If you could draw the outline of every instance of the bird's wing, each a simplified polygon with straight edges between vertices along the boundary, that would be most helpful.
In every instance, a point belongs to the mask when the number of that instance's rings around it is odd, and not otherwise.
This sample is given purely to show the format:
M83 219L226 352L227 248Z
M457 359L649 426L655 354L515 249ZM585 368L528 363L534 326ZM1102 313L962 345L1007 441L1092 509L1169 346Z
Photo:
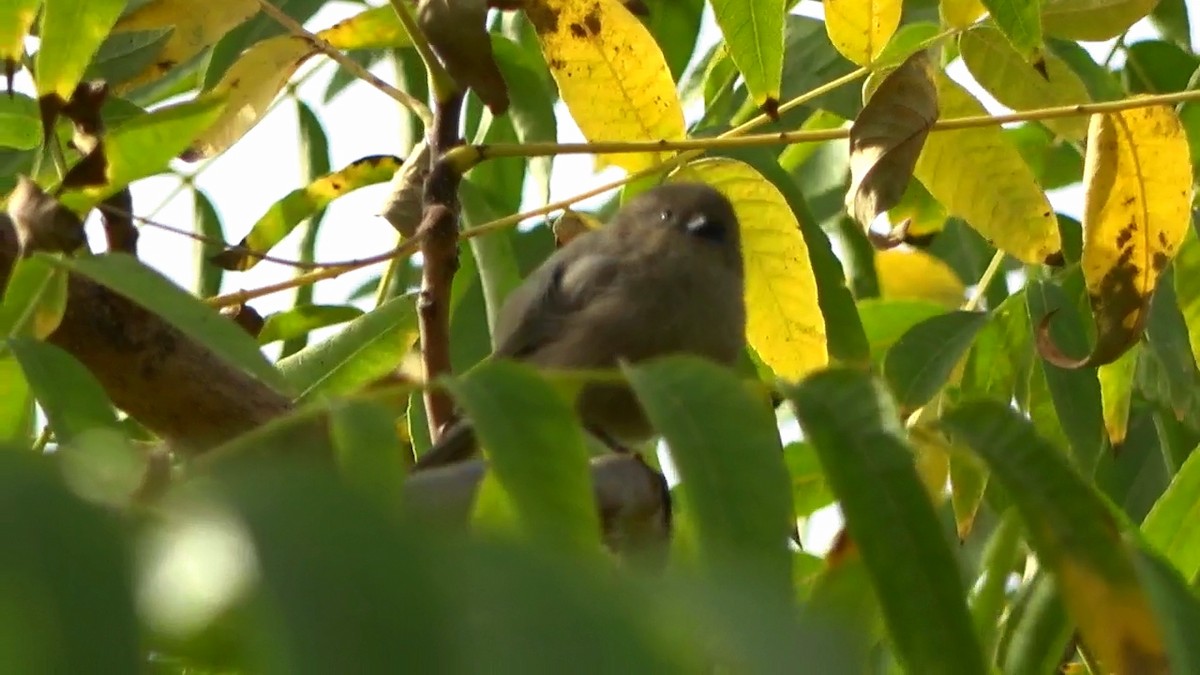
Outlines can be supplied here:
M601 252L563 249L560 256L554 256L538 269L519 287L511 293L500 313L496 329L496 356L513 358L527 358L538 350L540 346L559 335L572 318L616 281L618 267L616 259L608 252Z

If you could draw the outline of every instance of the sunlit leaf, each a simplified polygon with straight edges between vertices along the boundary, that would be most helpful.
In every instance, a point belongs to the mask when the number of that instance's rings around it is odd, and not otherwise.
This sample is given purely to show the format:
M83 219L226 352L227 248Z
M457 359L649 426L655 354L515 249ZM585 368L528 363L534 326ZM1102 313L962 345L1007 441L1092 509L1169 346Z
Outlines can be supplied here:
M122 83L117 91L127 91L162 77L212 44L230 30L258 12L261 6L254 0L228 0L220 2L195 3L190 0L154 0L122 17L115 27L113 33L170 28L174 29L153 60L137 75Z
M1043 30L1040 13L1043 0L982 0L992 19L1003 35L1019 55L1021 59L1036 68L1043 68Z
M762 110L773 111L779 104L783 58L784 0L712 0L712 5L716 22L725 38L731 58L742 74L755 104Z
M1156 502L1143 521L1141 528L1147 542L1158 549L1183 575L1190 583L1195 581L1200 574L1200 453L1193 451L1180 468L1163 494Z
M591 141L674 140L684 137L684 117L674 83L662 52L647 29L617 0L531 0L524 9L537 31L546 60L570 114L586 138ZM663 153L604 155L606 160L632 171L656 163Z
M279 340L288 340L305 335L314 330L350 321L362 315L362 310L350 305L299 305L288 310L267 316L265 323L257 338L260 346Z
M940 14L949 27L960 29L966 28L972 24L987 11L981 0L940 0L939 6Z
M255 254L266 254L298 225L337 199L358 189L388 181L400 166L401 160L395 156L381 155L362 158L336 171L323 176L305 187L293 191L272 205L237 246L219 254L212 262L226 270L244 271L253 267L262 259Z
M306 348L279 361L278 368L303 401L322 395L333 396L350 393L396 369L417 338L417 319L413 296L402 296L393 299L350 322L334 336Z
M764 362L781 378L796 379L828 363L825 324L818 302L817 288L806 245L795 216L781 193L749 165L730 159L708 159L690 163L671 175L672 180L706 182L722 192L733 204L741 226L741 241L746 273L747 334L750 345Z
M1045 338L1045 321L1039 328L1039 349L1047 359L1066 368L1111 364L1138 340L1148 316L1149 302L1159 278L1182 244L1190 221L1193 186L1188 143L1178 117L1171 106L1153 106L1093 116L1089 130L1084 182L1087 186L1082 267L1096 328L1097 340L1090 355L1077 359L1069 358Z
M848 59L860 65L866 65L875 60L898 27L901 14L901 2L897 0L871 0L867 3L854 0L827 0L824 4L827 30L831 41L838 51Z
M29 32L37 16L42 0L10 0L0 6L0 60L6 59L17 60L21 58L25 52L24 45L24 39Z
M411 45L411 38L400 21L394 8L389 5L373 7L318 32L318 36L324 39L332 46L345 50L391 48L399 48Z
M35 68L35 79L39 97L55 94L64 101L69 101L89 62L119 17L125 6L125 0L53 0L43 5L39 36L41 41ZM18 7L18 21L21 14Z
M916 167L916 175L935 198L945 205L950 214L961 217L996 246L1024 262L1038 264L1054 260L1061 255L1061 241L1053 210L1020 154L1006 142L998 128L989 127L931 133ZM941 72L936 77L940 114L943 119L987 114L983 106L961 86Z

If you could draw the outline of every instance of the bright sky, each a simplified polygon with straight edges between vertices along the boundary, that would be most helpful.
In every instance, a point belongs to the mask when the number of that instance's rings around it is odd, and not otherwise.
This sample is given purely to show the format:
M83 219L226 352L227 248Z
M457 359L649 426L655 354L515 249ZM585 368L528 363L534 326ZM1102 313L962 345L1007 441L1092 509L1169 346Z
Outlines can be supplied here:
M222 215L227 240L236 243L274 202L302 185L299 139L294 105L287 103L277 108L199 176L196 182L208 195ZM326 126L334 170L366 155L387 154L402 155L397 133L401 117L396 103L367 84L353 85L326 107L320 103L333 70L322 56L313 58L300 73L322 64L324 73L309 79L299 89L300 96L312 105ZM377 214L388 190L386 184L363 188L332 203L322 226L317 248L317 260L342 260L365 257L388 250L396 244L396 232ZM139 243L142 259L186 288L195 288L197 269L196 243L186 237L143 226ZM143 180L133 187L135 213L146 216L157 207L156 221L187 229L194 223L191 193L182 191L159 208L180 183L177 178L166 176ZM620 176L619 168L594 175L590 155L569 155L556 159L551 186L551 200L563 199ZM254 288L294 276L292 268L264 261L245 273L226 273L222 292ZM350 292L383 269L380 265L316 284L316 303L343 304ZM826 550L840 516L832 507L813 515L806 528L805 549L819 554ZM362 11L362 5L332 1L305 25L311 30L319 30ZM959 60L948 69L951 76L968 87L992 113L1008 112L975 84ZM1050 197L1057 210L1079 217L1083 196L1079 187L1055 191ZM254 300L251 304L263 315L291 307L293 293L285 292ZM558 105L559 142L578 142L584 140L562 104ZM707 8L696 53L702 53L720 38ZM300 235L297 230L271 252L278 257L296 258ZM1155 30L1144 20L1131 30L1127 43L1157 36ZM94 250L103 247L103 234L96 218L89 219L88 231ZM804 2L796 11L819 18L823 10L819 2ZM1110 49L1112 42L1084 44L1100 60ZM18 91L33 92L28 73L22 73L17 83ZM378 66L372 71L388 82L394 78L389 65ZM782 426L788 441L799 432L793 421ZM688 121L696 119L700 112L694 105L687 112ZM1200 42L1200 26L1193 26L1193 43ZM195 171L195 166L176 163L182 172ZM336 327L317 332L318 337L334 331ZM277 345L266 350L274 356ZM541 205L526 202L526 208Z

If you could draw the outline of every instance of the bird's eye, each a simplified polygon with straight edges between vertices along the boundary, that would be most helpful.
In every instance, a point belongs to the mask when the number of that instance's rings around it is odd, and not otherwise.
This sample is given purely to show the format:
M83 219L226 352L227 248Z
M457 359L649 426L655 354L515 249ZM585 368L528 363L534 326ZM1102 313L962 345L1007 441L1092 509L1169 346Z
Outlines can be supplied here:
M666 222L672 219L674 214L670 209L665 209L660 212L660 217L663 222Z
M685 225L685 230L692 235L711 240L722 240L725 236L725 228L722 222L701 214L696 215L689 219Z

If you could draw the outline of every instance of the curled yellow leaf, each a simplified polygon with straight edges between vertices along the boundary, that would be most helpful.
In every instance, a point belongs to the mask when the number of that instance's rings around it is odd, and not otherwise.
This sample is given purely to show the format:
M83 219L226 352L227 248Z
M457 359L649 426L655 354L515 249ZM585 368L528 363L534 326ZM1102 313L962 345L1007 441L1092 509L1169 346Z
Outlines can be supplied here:
M192 161L217 155L231 146L259 121L270 104L302 63L318 52L308 39L290 35L282 35L259 42L243 53L214 88L213 92L219 97L225 97L227 104L219 118L193 144L183 159Z
M742 250L745 267L745 294L747 309L747 340L762 360L780 378L795 380L827 365L829 359L824 318L819 307L816 281L799 223L785 198L773 184L747 164L732 159L714 158L688 164L671 175L671 181L699 181L713 186L730 200L740 221Z
M166 75L173 68L198 54L205 48L213 44L231 30L256 14L261 9L257 0L227 0L216 2L196 2L192 0L153 0L120 19L112 32L143 31L166 28L174 28L156 57L143 71L118 86L118 92L129 91Z
M1192 171L1188 141L1181 123L1172 106L1159 105L1093 116L1090 122L1084 172L1086 203L1083 221L1084 237L1081 265L1096 327L1097 342L1091 354L1082 359L1072 359L1062 354L1048 337L1049 314L1039 328L1039 348L1045 358L1062 367L1071 368L1109 364L1118 358L1138 340L1149 312L1149 303L1163 270L1175 256L1187 232L1193 195Z
M529 0L524 8L537 32L547 64L571 115L588 141L677 140L685 136L684 116L677 92L663 53L647 28L618 0ZM673 153L623 153L605 156L607 161L631 171L650 167Z
M833 45L846 58L860 65L867 65L875 59L899 26L902 4L900 0L824 0L826 30Z
M1006 142L999 128L988 127L948 131L930 134L915 169L915 174L935 199L942 203L950 214L960 217L996 247L1028 264L1057 263L1061 260L1061 239L1052 207L1028 166L1017 150ZM943 73L935 74L941 118L987 115L986 110L970 93Z

